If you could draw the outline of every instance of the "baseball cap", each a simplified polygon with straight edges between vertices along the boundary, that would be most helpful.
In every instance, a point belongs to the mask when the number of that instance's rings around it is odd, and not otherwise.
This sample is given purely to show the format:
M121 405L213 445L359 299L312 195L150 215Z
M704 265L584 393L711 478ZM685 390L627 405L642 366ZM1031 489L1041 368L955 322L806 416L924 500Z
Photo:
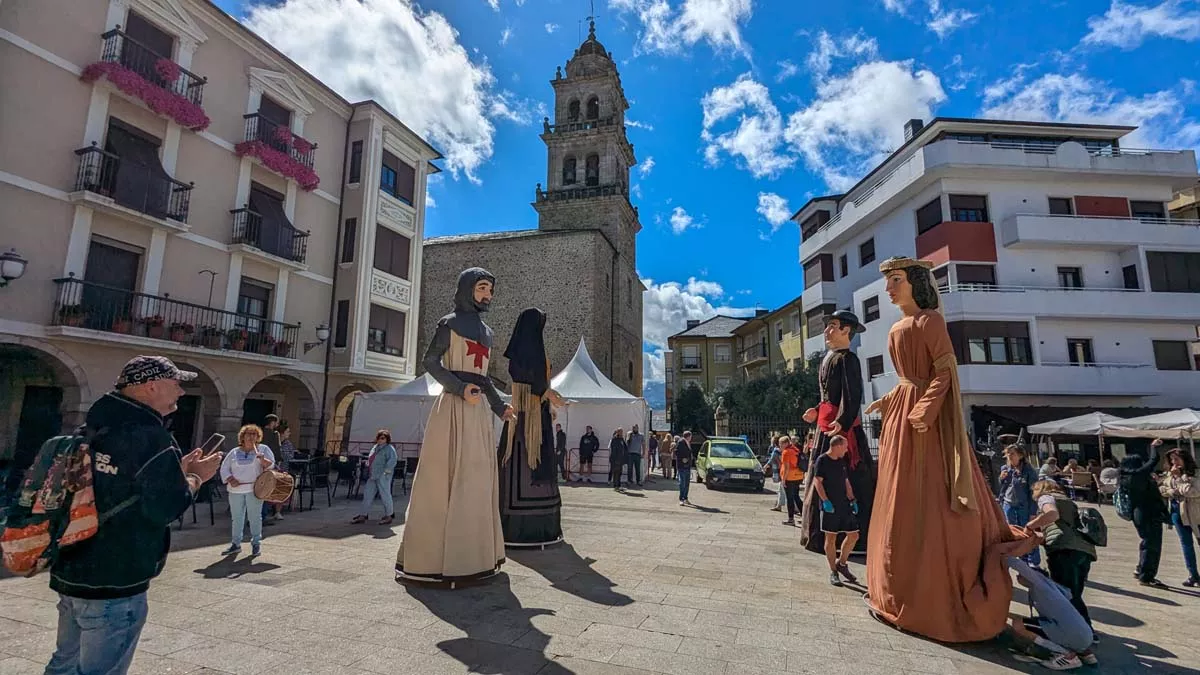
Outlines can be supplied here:
M199 375L195 372L180 370L175 364L166 357L141 355L130 359L123 367L115 385L116 390L129 386L143 384L154 381L166 379L172 379L183 382L195 380Z

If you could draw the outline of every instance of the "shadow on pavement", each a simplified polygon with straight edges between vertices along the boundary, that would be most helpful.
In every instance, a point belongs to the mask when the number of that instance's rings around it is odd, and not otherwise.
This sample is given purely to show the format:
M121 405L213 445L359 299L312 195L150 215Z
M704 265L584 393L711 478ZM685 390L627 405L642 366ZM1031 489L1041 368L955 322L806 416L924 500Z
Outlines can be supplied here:
M279 569L279 565L257 561L250 557L239 558L234 555L229 555L215 562L206 567L194 570L194 573L202 575L206 579L236 579L246 575L261 574L272 570Z
M507 556L518 563L535 571L551 583L552 587L593 603L609 606L623 606L633 603L632 599L614 590L616 584L592 567L596 559L581 557L568 542L558 546L543 550L508 549Z
M1172 600L1151 595L1129 589L1114 586L1100 582L1089 580L1086 586L1102 591L1110 593L1138 599L1157 604L1173 606L1179 606L1178 603Z

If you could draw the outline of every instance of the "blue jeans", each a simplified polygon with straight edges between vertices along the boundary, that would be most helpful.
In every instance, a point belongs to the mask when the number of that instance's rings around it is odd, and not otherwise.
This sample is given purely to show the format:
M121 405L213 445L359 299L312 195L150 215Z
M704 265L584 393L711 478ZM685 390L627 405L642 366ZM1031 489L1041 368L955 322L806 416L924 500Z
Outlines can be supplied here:
M1171 523L1179 538L1186 568L1189 574L1189 579L1195 580L1200 578L1200 574L1197 570L1197 561L1193 538L1200 538L1200 533L1195 526L1182 525L1178 502L1172 500L1170 510Z
M363 498L360 510L360 515L367 516L377 493L381 499L385 512L384 516L394 516L394 504L391 492L392 488L392 474L388 473L377 479L367 479L363 484Z
M247 518L249 519L252 546L257 547L261 544L263 522L262 513L263 501L259 499L252 493L232 493L228 494L232 519L231 542L233 546L240 547L243 540Z
M636 475L636 482L640 484L643 480L641 461L641 455L632 453L626 458L627 470L627 480L629 484L634 484Z
M691 467L686 467L684 468L680 468L677 473L679 488L679 497L681 501L687 500L691 482Z
M1002 509L1008 524L1023 527L1033 518L1033 509L1028 505L1017 505L1004 502L1002 505ZM1022 560L1034 567L1039 567L1041 562L1040 549L1035 547L1029 554L1022 556Z
M82 599L59 595L58 610L57 647L45 671L45 675L125 675L130 665L142 630L147 618L147 598L145 592L126 598L98 600Z

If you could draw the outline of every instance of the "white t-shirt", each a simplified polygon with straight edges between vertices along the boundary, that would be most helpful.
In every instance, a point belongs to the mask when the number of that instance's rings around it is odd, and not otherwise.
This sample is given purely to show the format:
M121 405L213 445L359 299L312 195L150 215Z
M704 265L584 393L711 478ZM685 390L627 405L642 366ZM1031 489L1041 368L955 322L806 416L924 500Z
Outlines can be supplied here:
M237 486L226 485L227 492L235 494L253 493L253 483L266 469L275 467L275 458L269 447L263 444L259 444L256 452L246 451L239 446L225 456L219 473L224 484L231 476L239 482ZM258 456L266 456L271 462L268 467L263 467Z

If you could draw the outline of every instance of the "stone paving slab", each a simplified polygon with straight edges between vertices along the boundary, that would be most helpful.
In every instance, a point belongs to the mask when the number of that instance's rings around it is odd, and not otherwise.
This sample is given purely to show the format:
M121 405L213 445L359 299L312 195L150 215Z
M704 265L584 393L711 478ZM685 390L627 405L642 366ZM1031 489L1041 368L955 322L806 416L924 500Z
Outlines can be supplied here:
M355 504L340 497L267 528L261 558L229 561L218 556L228 537L227 511L218 504L215 525L188 522L177 534L166 570L151 586L149 619L132 668L133 674L364 675L467 673L617 675L750 675L787 673L837 675L1041 672L1042 667L1015 662L1002 641L966 646L943 645L894 631L867 616L861 590L830 588L823 558L802 551L797 530L782 526L773 493L715 492L694 485L695 508L678 507L673 484L659 480L623 494L596 484L563 486L565 546L545 551L512 551L502 575L487 585L451 592L405 587L393 582L392 566L403 526L349 525ZM1200 673L1200 594L1180 587L1159 591L1138 586L1131 578L1137 550L1137 534L1106 505L1111 543L1093 569L1087 599L1101 638L1099 673ZM55 596L41 579L0 578L0 675L40 674L54 647ZM1175 537L1167 531L1161 578L1173 584L1185 577ZM1023 592L1017 591L1011 612L1027 615Z

